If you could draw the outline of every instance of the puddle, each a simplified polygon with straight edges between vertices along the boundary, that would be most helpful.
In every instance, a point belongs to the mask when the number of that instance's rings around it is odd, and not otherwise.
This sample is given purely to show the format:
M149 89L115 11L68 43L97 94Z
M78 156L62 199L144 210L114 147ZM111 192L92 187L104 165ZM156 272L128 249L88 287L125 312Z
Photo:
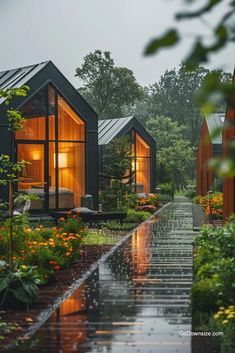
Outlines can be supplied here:
M191 339L187 337L180 337L179 331L186 331L191 329L191 316L189 299L192 277L192 217L189 204L179 202L165 208L159 218L141 225L132 234L129 239L101 264L93 273L52 315L30 340L16 348L11 352L26 353L70 353L74 352L83 353L126 353L130 352L147 353L171 353L175 352L184 353L191 353Z

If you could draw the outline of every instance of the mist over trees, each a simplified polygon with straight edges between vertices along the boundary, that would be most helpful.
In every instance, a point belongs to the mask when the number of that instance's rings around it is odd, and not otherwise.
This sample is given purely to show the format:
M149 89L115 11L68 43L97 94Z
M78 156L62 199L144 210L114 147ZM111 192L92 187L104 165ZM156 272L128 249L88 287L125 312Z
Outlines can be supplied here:
M113 118L119 118L133 115L141 122L157 142L157 176L158 182L170 182L178 189L183 189L194 178L195 168L195 153L203 117L196 96L204 82L211 73L216 73L221 83L227 83L231 81L232 75L221 70L211 71L203 67L198 66L192 71L188 71L186 66L182 64L178 67L167 71L160 77L159 81L155 82L147 87L140 87L132 71L124 67L117 67L110 52L96 50L86 56L82 65L76 69L76 75L82 84L78 90L97 112L100 119ZM225 112L226 106L221 104L216 106L216 112Z

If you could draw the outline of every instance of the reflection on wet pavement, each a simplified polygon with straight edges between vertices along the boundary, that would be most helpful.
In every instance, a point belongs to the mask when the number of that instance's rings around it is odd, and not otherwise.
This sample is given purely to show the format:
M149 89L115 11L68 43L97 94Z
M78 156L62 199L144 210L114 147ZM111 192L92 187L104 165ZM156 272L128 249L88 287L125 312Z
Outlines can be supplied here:
M191 205L184 198L166 207L160 214L160 218L147 222L140 226L121 247L116 250L74 293L70 298L65 301L30 341L14 350L14 352L51 353L70 353L74 352L85 353L105 352L116 353L122 352L157 353L171 353L175 352L184 353L191 353L191 337L181 337L178 331L186 331L191 329L191 317L189 295L192 278L192 224Z

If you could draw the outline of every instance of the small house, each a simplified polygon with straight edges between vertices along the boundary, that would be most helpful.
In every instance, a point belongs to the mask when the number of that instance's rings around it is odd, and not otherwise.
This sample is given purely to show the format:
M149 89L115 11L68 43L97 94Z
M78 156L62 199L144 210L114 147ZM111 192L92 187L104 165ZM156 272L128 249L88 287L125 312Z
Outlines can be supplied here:
M134 175L133 182L133 191L137 193L146 192L144 193L154 192L156 185L156 145L155 141L142 125L134 116L124 118L100 120L98 122L98 134L99 156L99 166L101 173L103 169L103 154L106 146L115 138L125 136L129 136L132 159L132 170Z
M64 210L80 206L80 198L87 193L93 195L95 204L97 203L98 179L97 175L98 165L98 116L66 78L50 60L39 64L6 71L0 73L0 89L15 88L26 85L30 88L27 97L14 97L11 106L22 113L25 119L24 128L13 136L9 130L5 104L3 100L0 101L0 153L11 155L17 160L24 160L28 162L24 169L19 173L17 189L18 193L29 194L36 194L39 198L31 203L31 211ZM6 199L8 191L1 190L0 195L1 199Z
M225 122L223 132L223 157L227 158L226 157L231 154L230 148L230 144L234 139L235 141L235 111L234 106L228 105L226 113ZM223 205L223 209L224 219L226 219L230 215L235 213L235 177L226 177L223 181L223 199L224 197ZM234 70L233 81L235 81L235 72Z
M210 190L214 189L218 191L222 191L221 188L222 187L219 178L216 177L213 172L208 166L208 161L214 157L221 156L222 154L222 129L224 121L224 114L216 113L205 117L203 121L199 140L199 144L196 157L196 191L198 195L204 195ZM220 129L221 129L221 133L216 134L214 133Z

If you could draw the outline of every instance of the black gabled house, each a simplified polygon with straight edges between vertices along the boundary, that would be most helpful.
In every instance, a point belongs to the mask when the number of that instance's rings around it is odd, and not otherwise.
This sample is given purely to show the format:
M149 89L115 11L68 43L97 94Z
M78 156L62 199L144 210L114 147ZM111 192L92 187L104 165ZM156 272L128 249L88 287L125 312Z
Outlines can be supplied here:
M39 196L38 200L32 202L31 209L48 211L49 210L69 209L80 206L80 197L87 193L92 194L97 205L98 183L97 171L98 167L98 152L97 148L98 138L97 132L98 126L98 118L95 112L51 61L39 64L2 72L0 72L0 89L15 88L25 85L30 87L27 97L16 97L11 104L13 108L22 112L26 119L23 130L17 132L11 140L11 132L9 131L6 111L7 107L2 99L0 103L0 154L14 154L15 159L19 160L23 159L30 162L19 175L18 193L35 194ZM6 198L6 190L1 189L0 198Z
M132 116L124 118L100 120L98 122L98 134L99 156L99 170L101 174L103 170L103 154L106 146L115 138L128 135L130 139L132 155L132 170L134 173L134 181L133 190L137 193L143 192L148 193L153 192L156 187L156 142L135 117Z

